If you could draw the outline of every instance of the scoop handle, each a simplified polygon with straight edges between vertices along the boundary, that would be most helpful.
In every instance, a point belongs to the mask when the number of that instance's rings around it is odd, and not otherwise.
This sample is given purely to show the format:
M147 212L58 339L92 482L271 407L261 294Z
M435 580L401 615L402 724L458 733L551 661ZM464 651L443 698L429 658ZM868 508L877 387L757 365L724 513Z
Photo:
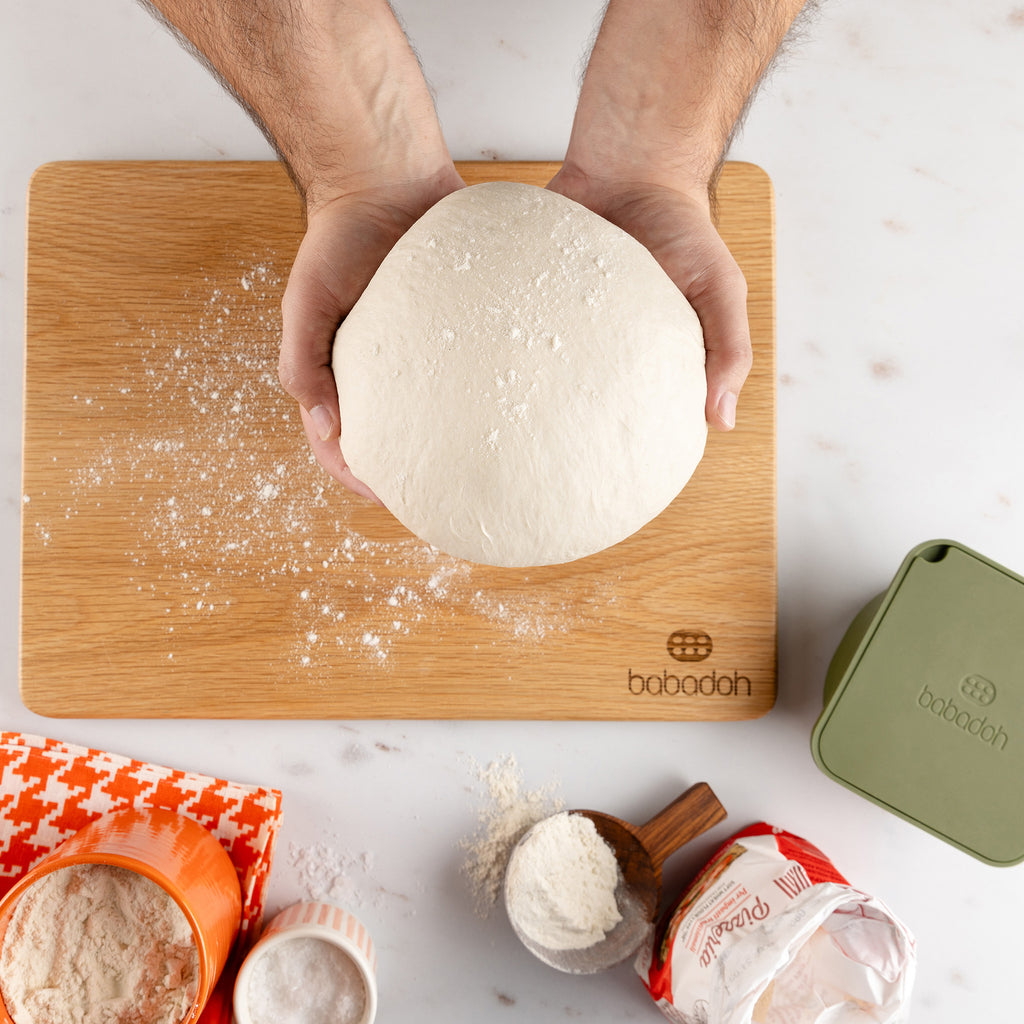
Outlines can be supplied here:
M682 846L726 818L726 811L707 783L701 782L692 786L637 830L637 835L649 854L656 872L660 871L665 860Z

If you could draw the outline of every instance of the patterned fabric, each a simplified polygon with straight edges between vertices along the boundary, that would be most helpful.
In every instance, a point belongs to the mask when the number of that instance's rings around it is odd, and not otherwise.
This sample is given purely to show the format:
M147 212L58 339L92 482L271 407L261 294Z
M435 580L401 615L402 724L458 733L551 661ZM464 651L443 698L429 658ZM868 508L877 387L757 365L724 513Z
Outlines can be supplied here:
M274 848L280 826L281 794L278 790L238 784L206 776L158 766L44 737L0 732L0 896L8 891L17 878L78 829L107 812L132 808L163 807L195 819L217 837L230 856L238 874L242 893L242 919L237 950L244 951L255 939L261 925ZM202 1024L226 1024L230 1019L229 977L224 977L222 986L201 1017ZM229 975L236 956L224 972Z

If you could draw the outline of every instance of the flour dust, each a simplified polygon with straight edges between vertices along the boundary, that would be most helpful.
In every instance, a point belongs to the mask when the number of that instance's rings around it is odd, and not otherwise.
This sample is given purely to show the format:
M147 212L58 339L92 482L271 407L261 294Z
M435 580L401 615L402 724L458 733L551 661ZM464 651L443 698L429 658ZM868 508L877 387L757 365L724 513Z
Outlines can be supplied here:
M500 900L505 873L509 858L517 842L536 823L564 809L564 802L557 792L557 785L553 782L539 788L530 790L525 788L523 774L514 755L507 754L485 766L473 765L474 773L487 798L479 809L476 831L460 843L465 855L463 872L469 884L475 912L485 919Z
M96 444L65 461L67 480L59 486L65 522L84 516L121 516L122 556L135 571L129 583L161 607L166 637L173 640L198 622L220 617L229 629L240 581L258 581L262 588L286 595L290 622L292 666L306 679L341 649L348 658L386 669L403 637L428 628L437 619L470 615L487 623L493 636L533 643L571 630L581 622L581 604L597 609L615 598L610 588L560 601L529 587L504 591L482 586L478 570L415 539L383 541L368 537L358 528L352 506L339 498L339 488L317 464L305 440L297 406L277 379L281 295L285 274L271 255L254 254L230 272L206 277L182 293L178 309L165 314L159 327L140 319L114 344L125 353L121 378L102 385L82 386L70 400L95 428ZM59 516L34 522L36 541L49 546L62 525ZM33 494L25 494L25 517L31 523Z

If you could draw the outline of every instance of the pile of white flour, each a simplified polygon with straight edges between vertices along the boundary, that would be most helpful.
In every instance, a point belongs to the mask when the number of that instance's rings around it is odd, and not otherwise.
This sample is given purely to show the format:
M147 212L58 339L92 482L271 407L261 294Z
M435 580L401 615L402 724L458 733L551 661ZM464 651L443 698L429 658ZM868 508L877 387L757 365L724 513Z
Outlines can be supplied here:
M44 876L20 898L7 928L0 957L0 992L15 1024L179 1024L189 1010L198 987L198 952L186 917L171 897L152 881L125 869L95 863L62 868Z
M615 854L588 817L562 811L542 821L532 828L515 848L509 861L505 882L506 910L518 932L544 949L554 951L586 949L603 940L622 918L617 906L615 895L620 876Z

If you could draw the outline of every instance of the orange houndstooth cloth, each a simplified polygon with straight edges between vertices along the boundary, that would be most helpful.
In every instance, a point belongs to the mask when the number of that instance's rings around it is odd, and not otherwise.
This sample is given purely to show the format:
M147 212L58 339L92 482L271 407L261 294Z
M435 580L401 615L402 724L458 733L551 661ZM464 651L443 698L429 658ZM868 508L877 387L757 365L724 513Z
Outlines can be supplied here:
M231 857L241 884L243 911L237 951L243 952L257 936L265 906L266 891L281 814L281 793L277 790L251 786L155 765L36 736L0 732L0 896L7 891L20 876L75 831L107 812L132 808L163 807L195 819L217 837ZM201 1024L227 1024L230 1020L230 987L233 975L231 964L201 1018Z

